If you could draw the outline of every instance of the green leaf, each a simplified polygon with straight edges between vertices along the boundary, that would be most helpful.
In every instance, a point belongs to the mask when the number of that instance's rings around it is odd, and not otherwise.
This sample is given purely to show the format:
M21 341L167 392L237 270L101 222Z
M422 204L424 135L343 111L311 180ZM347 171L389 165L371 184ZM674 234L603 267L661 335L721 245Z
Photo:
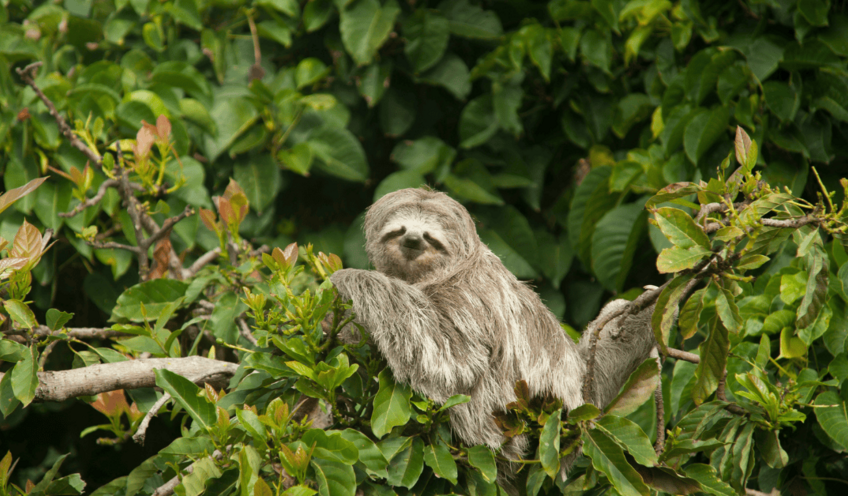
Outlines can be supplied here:
M318 493L322 496L354 496L356 491L356 477L352 466L336 461L317 458L312 458L310 462L315 474L318 484Z
M437 476L445 479L456 485L457 481L457 466L447 446L440 440L438 442L424 447L424 452L423 456L425 464L433 469L433 471Z
M695 373L695 382L692 392L692 400L699 405L705 401L716 389L721 379L724 375L729 351L729 339L727 329L723 326L718 318L713 318L707 338L699 347L700 362Z
M72 188L70 182L64 182L60 184L55 184L47 183L44 187L40 188L36 194L36 203L34 209L36 215L45 227L58 231L64 223L64 219L59 217L59 213L69 210L69 205L71 198L71 192Z
M206 158L213 162L226 151L244 134L251 128L260 116L253 105L245 98L238 97L236 98L221 98L216 100L209 113L217 129L217 136L204 135L202 140Z
M16 398L12 382L12 375L8 370L0 380L0 414L7 418L21 402Z
M32 329L38 326L35 315L27 305L19 300L6 300L3 303L5 309L14 322L19 326L23 328Z
M574 253L568 240L566 233L561 233L557 240L549 231L536 231L536 237L538 240L540 262L541 268L545 276L550 282L555 289L559 289L560 285L570 268L574 257Z
M464 108L460 117L459 128L459 133L461 141L460 146L463 148L472 148L483 144L493 137L499 128L491 95L484 95L473 100Z
M457 394L450 397L438 410L438 412L446 411L454 406L470 402L472 397L465 395L461 394Z
M830 9L830 0L809 0L807 1L799 2L797 6L798 10L809 23L813 26L828 26L828 13Z
M551 478L555 478L559 474L560 466L559 456L560 444L561 419L562 410L555 410L548 418L542 430L539 441L539 450L542 467Z
M554 49L551 32L538 24L532 24L524 28L525 40L528 55L533 63L539 70L546 81L550 81L551 68Z
M718 287L719 290L716 296L716 310L724 325L730 331L737 332L741 329L743 322L741 317L733 295L731 291L720 285Z
M319 167L333 175L351 181L363 182L368 178L369 168L365 154L361 144L351 132L343 128L339 128L329 125L325 125L311 133L308 143L315 157L319 159Z
M520 85L514 84L501 84L496 82L492 84L492 100L496 118L502 129L516 137L523 133L523 126L518 112L521 106L523 96L524 92Z
M631 414L649 399L653 397L654 393L660 382L657 364L653 358L649 358L638 367L629 377L622 387L621 391L604 409L604 413L620 416L625 416Z
M374 407L371 419L372 430L377 438L381 438L396 426L403 425L409 420L411 413L410 400L412 392L408 385L396 383L388 369L384 369L379 375L379 390L374 400Z
M22 404L24 408L32 402L39 384L38 374L37 376L39 354L36 346L34 343L30 348L30 352L7 373L11 378L11 385L15 396Z
M599 429L584 431L583 436L584 443L583 448L584 454L590 458L594 468L605 475L621 496L648 496L650 492L649 488L645 485L641 477L628 462L621 448L606 434Z
M479 445L468 448L468 460L469 464L478 469L487 482L495 482L497 477L497 467L493 452L487 447L483 445Z
M684 197L700 191L701 188L696 184L687 182L678 182L667 186L658 191L656 195L650 198L646 203L645 208L650 209L661 203L667 202L675 199Z
M616 207L605 214L597 223L592 238L592 269L602 285L609 290L616 291L622 290L637 248L647 231L647 213L642 206L641 201Z
M821 248L817 246L815 251L807 257L808 263L808 276L804 296L798 308L797 313L796 326L799 328L805 328L812 324L816 319L826 300L828 287L828 268L829 262L828 258Z
M436 7L448 20L451 34L468 38L488 39L495 38L502 35L503 31L499 17L492 11L487 11L476 5L472 5L468 0L445 0Z
M816 398L815 404L820 407L814 409L818 423L831 439L844 449L848 450L848 415L845 402L834 391L827 391L819 394ZM827 405L827 407L821 407Z
M404 50L407 58L412 64L416 72L425 71L437 63L443 56L447 47L450 35L448 20L437 13L423 9L417 9L413 14L405 19L402 25L404 37L407 41Z
M423 470L424 464L424 444L418 436L414 438L407 438L401 448L391 459L389 463L387 482L394 486L402 486L408 488L412 488L418 480Z
M8 339L0 339L0 361L17 362L24 359L29 353L29 348L23 345Z
M589 172L577 188L572 200L567 220L569 239L579 258L588 266L591 260L591 242L597 222L610 210L617 204L618 196L609 193L609 178L612 172L612 167L596 167Z
M691 338L697 331L701 313L704 307L705 302L706 288L703 288L694 292L686 302L680 311L678 321L678 327L680 332L684 339Z
M612 56L612 45L609 39L603 34L595 29L590 29L585 32L580 40L580 50L581 54L588 63L597 67L606 73L610 73L610 67Z
M360 432L352 429L346 429L340 433L341 437L353 444L357 448L359 461L363 463L367 469L376 474L382 474L381 477L385 478L388 462L383 454L372 440Z
M445 89L458 100L465 100L471 90L471 82L468 68L464 61L452 52L447 52L436 65L418 76L415 80L421 83L437 86L441 86Z
M658 464L658 458L648 437L639 425L629 419L614 415L607 414L596 423L596 427L600 428L616 442L621 448L625 449L633 455L635 461L641 465L652 467ZM656 371L656 365L654 362L654 368Z
M180 299L184 294L189 284L173 279L156 279L135 285L126 290L118 297L117 304L113 310L113 319L125 319L135 322L158 319L161 314L168 309L172 303ZM145 308L142 314L142 304Z
M710 242L709 238L690 216L680 209L668 207L664 207L654 211L656 221L658 226L663 233L675 246L686 249L698 246L708 250L710 249Z
M798 358L804 356L807 351L807 347L801 338L794 337L794 330L790 327L785 327L781 330L780 337L780 353L779 358Z
M334 460L349 465L353 465L358 460L359 456L358 450L354 444L346 439L339 433L333 433L330 435L322 429L311 429L305 432L301 440L308 446L315 446L313 454L313 458L320 458L330 460Z
M166 369L154 369L156 380L156 385L169 393L174 400L203 428L207 430L217 423L217 413L215 405L209 402L205 394L199 394L202 390L188 379Z
M261 155L235 164L233 168L234 179L242 188L249 201L251 207L261 214L267 208L271 205L282 185L280 173L277 166L269 155Z
M532 279L538 276L535 270L526 259L504 240L498 232L490 229L480 229L478 233L482 241L488 246L490 250L500 258L505 267L511 271L516 277L524 279Z
M699 246L686 249L682 249L678 247L666 248L660 254L657 260L657 269L662 273L673 273L692 268L699 262L711 254L711 252Z
M788 83L775 81L769 81L763 84L763 93L767 104L770 110L783 122L789 122L793 121L801 103L801 95L793 88Z
M406 170L392 173L384 179L380 183L375 190L373 201L375 202L380 198L391 192L406 188L417 188L427 184L427 180L418 172L414 170Z
M687 157L696 165L703 154L720 138L726 133L730 117L730 109L726 106L718 106L711 110L704 110L695 115L686 126L684 134L684 147Z
M389 0L381 6L379 0L357 0L340 11L340 24L339 28L344 46L359 66L370 64L379 49L388 38L393 28L395 19L400 12L399 5L393 0Z
M719 478L717 472L712 466L704 464L697 463L688 465L684 469L685 474L700 483L703 490L708 493L717 496L737 496L736 491L728 484Z
M46 322L48 327L53 331L57 331L63 328L68 321L74 316L74 313L69 313L57 310L57 309L52 308L47 310L46 315Z

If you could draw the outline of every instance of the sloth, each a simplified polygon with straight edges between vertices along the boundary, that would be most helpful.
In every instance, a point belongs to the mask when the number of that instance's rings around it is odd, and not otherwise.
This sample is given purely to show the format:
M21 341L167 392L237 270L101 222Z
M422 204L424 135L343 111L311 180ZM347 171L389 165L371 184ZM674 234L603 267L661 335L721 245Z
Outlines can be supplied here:
M441 404L455 394L469 395L470 401L449 409L452 433L467 445L485 445L510 460L523 456L529 445L523 435L507 439L497 425L493 415L506 410L505 405L515 400L515 382L525 380L532 395L558 397L569 410L584 404L582 389L588 351L588 337L578 345L562 331L558 321L531 287L517 279L478 237L473 219L462 205L443 193L425 189L403 189L384 196L370 207L365 218L366 253L376 270L341 269L330 277L342 297L351 300L356 322L364 327L391 369L396 380ZM597 345L594 404L605 405L615 396L632 371L648 357L655 345L650 325L650 312L643 312L624 322L622 316L605 327ZM618 299L605 307L599 318L627 303ZM513 472L509 467L502 467L502 472ZM567 459L565 470L575 457Z

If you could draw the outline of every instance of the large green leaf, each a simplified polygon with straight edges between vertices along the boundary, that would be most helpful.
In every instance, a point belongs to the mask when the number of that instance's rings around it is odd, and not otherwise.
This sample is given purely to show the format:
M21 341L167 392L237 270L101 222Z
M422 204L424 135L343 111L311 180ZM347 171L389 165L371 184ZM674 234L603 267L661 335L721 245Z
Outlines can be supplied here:
M609 178L612 172L612 167L598 167L591 170L578 187L572 200L567 220L569 239L578 256L584 264L590 265L591 257L591 243L597 222L603 217L605 213L613 208L617 202L619 196L609 193Z
M447 446L440 441L424 447L424 461L426 465L430 467L437 476L445 479L456 485L457 481L457 466Z
M447 47L450 35L448 20L437 13L423 9L417 9L414 14L406 18L403 23L403 33L407 40L404 50L407 57L417 72L425 71L437 63L442 57Z
M844 449L848 450L848 415L845 401L832 391L827 391L819 394L816 398L815 403L818 407L814 409L819 424L828 435L832 439L840 446Z
M28 406L34 398L36 390L39 384L39 380L37 374L39 353L36 345L31 345L28 353L7 374L11 376L11 384L15 397L21 402L23 407Z
M607 414L598 421L596 426L601 429L620 445L620 447L628 451L640 465L649 466L655 466L658 462L657 454L654 449L649 438L638 424L626 418L614 415Z
M555 289L559 289L562 281L570 269L574 255L573 251L565 233L560 234L558 239L548 232L548 231L536 231L536 237L538 241L540 263L542 271Z
M242 187L250 203L251 207L260 213L272 204L282 184L279 168L269 155L261 155L236 164L233 171L235 181Z
M424 464L424 444L418 436L414 438L407 438L401 448L391 459L389 463L387 482L394 486L402 486L408 488L412 488L418 480L423 470Z
M318 484L318 491L321 496L354 496L356 489L356 478L352 466L336 461L317 458L313 458L310 462L315 474Z
M472 100L463 110L460 118L459 129L459 133L461 141L460 146L463 148L472 148L483 144L493 137L499 128L491 95L485 95Z
M495 482L497 475L497 468L494 455L488 447L482 445L479 445L468 448L468 462L474 467L478 469L486 481L491 482Z
M592 238L591 258L593 271L605 288L614 291L621 291L623 287L631 266L636 249L647 230L647 213L642 206L641 201L616 207L605 214L597 223Z
M503 33L500 19L493 11L486 11L477 5L473 5L467 0L445 0L438 5L438 9L448 20L451 33L460 37L487 39L498 37Z
M539 441L539 450L541 463L544 470L551 478L555 478L558 474L560 470L559 449L560 451L561 410L556 410L548 418L542 430Z
M370 63L378 50L388 38L393 28L395 19L400 12L399 5L393 0L389 0L381 6L379 0L357 0L340 11L340 29L342 40L346 48L358 65L366 65Z
M729 350L729 339L727 330L718 318L713 318L707 339L699 347L701 357L695 375L695 384L692 391L692 397L696 404L701 404L711 394L715 391L724 374Z
M155 279L131 287L122 293L118 298L117 303L112 312L112 319L125 319L135 322L158 319L162 313L166 311L170 305L180 299L185 294L188 284L174 279Z
M325 125L311 133L308 142L315 156L320 159L319 167L331 174L346 180L363 182L368 178L369 170L368 163L362 145L351 132L343 128L339 128L329 125Z
M202 143L205 149L205 155L210 161L214 161L254 125L259 116L254 106L247 100L243 98L231 98L222 96L215 99L215 103L209 113L217 129L217 136L204 135Z
M379 390L374 399L374 407L371 419L371 424L374 435L380 438L389 432L393 427L405 424L409 419L411 413L410 400L412 392L408 385L396 383L388 369L384 369L379 375Z
M204 429L208 429L216 424L217 418L216 406L207 400L206 395L201 393L201 389L189 380L182 376L166 369L154 369L156 380L156 385L169 393L174 400Z
M622 496L648 496L650 492L649 488L645 485L641 477L629 463L625 457L621 447L611 438L599 429L583 431L583 452L590 458L594 468L604 474Z
M629 415L635 411L650 398L654 396L654 392L660 383L657 364L654 359L649 358L636 369L630 376L622 387L620 392L604 409L605 413L621 416Z
M729 123L730 115L730 109L726 106L718 106L710 110L706 110L699 113L692 118L687 125L684 134L683 142L685 151L687 156L692 162L697 164L699 160L710 147L721 137L726 134Z

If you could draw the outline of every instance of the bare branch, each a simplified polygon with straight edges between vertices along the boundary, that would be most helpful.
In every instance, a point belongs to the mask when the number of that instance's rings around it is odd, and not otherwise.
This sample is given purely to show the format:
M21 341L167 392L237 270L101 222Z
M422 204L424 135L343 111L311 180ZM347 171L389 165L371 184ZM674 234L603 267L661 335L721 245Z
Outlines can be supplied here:
M80 213L87 208L100 202L110 187L115 187L119 184L117 180L109 179L101 183L95 196L84 201L77 205L74 209L69 212L62 212L57 215L63 218L70 218Z
M142 251L140 247L128 245L123 244L115 242L111 242L89 241L88 244L94 248L99 249L117 249L124 250L140 255Z
M139 444L144 445L147 429L151 420L171 397L169 393L165 392L161 398L155 402L153 406L148 411L142 420L136 432L133 436L133 440Z
M57 110L53 103L42 91L34 81L38 69L42 64L42 62L35 62L21 69L17 67L16 71L24 83L31 87L36 94L46 106L51 115L57 123L60 131L69 141L71 145L85 154L91 162L94 162L97 166L102 167L102 157L80 140Z
M749 488L745 488L746 496L779 496L780 492L775 487L770 493L766 493Z
M218 387L225 387L232 376L238 368L237 364L196 356L181 358L157 358L130 360L122 362L94 365L70 370L38 372L39 385L35 393L35 401L61 401L80 396L92 396L102 392L124 389L134 389L155 386L154 369L167 369L199 384L209 383Z
M168 235L175 224L194 213L194 211L190 206L186 206L183 212L176 216L172 217L166 219L161 228L160 228L150 235L151 236L138 244L143 245L145 248L151 246L166 235Z
M216 259L221 254L221 247L216 247L215 249L211 250L198 258L189 268L183 270L183 277L184 279L192 277L198 273L202 268Z
M690 362L696 364L700 363L700 357L693 353L668 347L667 350L667 355L670 357Z
M155 490L152 496L171 496L174 492L175 489L181 482L179 474ZM215 450L210 457L217 460L222 458L223 454L220 450ZM194 463L185 469L185 474L191 474L193 471Z
M657 430L657 435L654 447L655 451L658 455L663 453L665 441L665 425L664 402L662 387L662 359L659 355L658 348L654 348L652 352L657 363L659 378L659 384L655 390L654 397L656 410Z
M241 335L251 343L255 346L258 346L258 342L250 330L246 322L243 318L239 317L237 320L239 327Z

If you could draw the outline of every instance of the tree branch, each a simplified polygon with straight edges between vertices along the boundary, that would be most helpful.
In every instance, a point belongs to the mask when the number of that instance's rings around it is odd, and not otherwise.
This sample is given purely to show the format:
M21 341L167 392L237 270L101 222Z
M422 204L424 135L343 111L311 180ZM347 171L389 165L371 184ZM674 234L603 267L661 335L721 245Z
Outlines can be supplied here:
M100 364L70 370L38 372L39 385L35 393L35 401L61 401L80 396L91 396L99 393L121 389L134 389L155 386L154 369L167 369L199 384L209 383L217 387L225 387L232 376L238 368L237 364L195 356L182 358L158 358L131 360L116 363Z
M221 247L217 247L202 255L189 267L183 270L183 277L184 279L192 277L198 273L202 268L216 259L221 254Z
M179 474L178 474L155 490L152 496L170 496L173 494L175 489L181 482ZM222 451L216 450L212 453L211 458L215 460L221 459L223 455ZM185 469L185 474L191 474L193 471L194 463Z
M46 96L34 81L37 71L41 66L43 62L33 62L22 69L17 67L16 71L24 83L31 87L36 94L45 105L51 115L56 121L61 132L69 141L71 145L85 154L91 162L102 168L102 159L99 154L92 150L81 141L57 110L54 104Z
M169 393L165 392L161 398L155 402L153 406L148 411L142 420L136 432L133 436L134 441L139 444L144 445L147 429L151 420L171 397Z
M667 356L678 359L690 362L696 364L700 364L700 357L693 353L668 347L667 348Z
M250 330L245 320L241 316L237 320L240 330L240 334L252 344L255 346L258 346L258 342Z
M72 210L68 212L62 212L58 214L59 217L66 218L72 217L80 213L90 206L93 206L100 202L109 188L119 188L119 181L114 179L108 179L100 185L96 194L92 197L79 204ZM143 190L142 186L135 183L131 183L131 187L136 190Z

